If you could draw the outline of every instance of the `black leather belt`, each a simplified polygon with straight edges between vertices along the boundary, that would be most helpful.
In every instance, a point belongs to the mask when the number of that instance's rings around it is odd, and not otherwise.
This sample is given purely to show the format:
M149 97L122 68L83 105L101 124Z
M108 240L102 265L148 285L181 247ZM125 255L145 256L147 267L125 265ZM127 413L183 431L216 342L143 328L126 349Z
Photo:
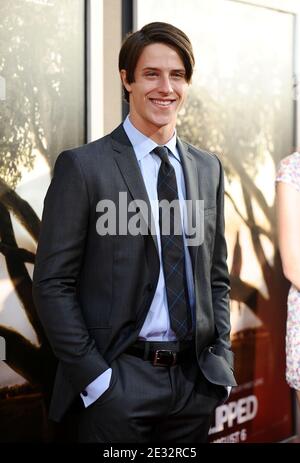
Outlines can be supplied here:
M186 358L190 355L190 352L194 344L193 341L173 342L157 342L137 341L134 345L131 346L124 352L128 354L136 356L145 360L151 361L154 366L172 366L180 363Z

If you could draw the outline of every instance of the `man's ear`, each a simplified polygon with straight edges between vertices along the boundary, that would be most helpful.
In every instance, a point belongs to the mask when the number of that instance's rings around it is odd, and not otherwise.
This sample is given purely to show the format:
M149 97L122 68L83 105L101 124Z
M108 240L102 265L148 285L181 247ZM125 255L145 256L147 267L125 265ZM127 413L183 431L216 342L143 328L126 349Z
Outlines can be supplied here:
M123 85L128 92L129 94L131 91L131 86L127 81L127 73L125 69L122 69L120 72L120 77Z
M122 83L126 89L128 93L129 92L131 91L131 86L127 81L127 76L126 69L121 69L120 74L120 78L121 76Z

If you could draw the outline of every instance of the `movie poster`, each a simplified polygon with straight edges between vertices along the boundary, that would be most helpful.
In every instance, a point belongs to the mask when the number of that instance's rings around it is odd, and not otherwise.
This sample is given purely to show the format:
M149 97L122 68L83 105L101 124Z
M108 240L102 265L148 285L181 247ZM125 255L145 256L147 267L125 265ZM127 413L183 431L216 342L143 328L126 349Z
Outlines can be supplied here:
M49 441L53 439L52 430L47 418L47 408L55 363L34 308L31 292L33 268L44 198L50 181L55 160L61 150L85 143L85 98L84 65L85 49L84 0L1 0L0 5L0 356L0 442L29 441Z
M180 115L178 132L181 137L196 146L219 154L225 169L225 192L226 235L228 246L228 261L231 277L231 305L232 345L235 356L235 370L238 384L225 404L217 408L214 422L210 430L210 442L277 442L292 435L292 412L291 393L285 381L285 335L287 284L282 275L276 234L274 205L275 197L274 183L276 168L280 159L293 151L293 98L292 94L293 56L293 15L274 10L227 0L197 1L164 0L157 9L155 0L137 0L136 5L136 29L151 21L168 21L185 31L192 41L196 60L196 67L188 100Z

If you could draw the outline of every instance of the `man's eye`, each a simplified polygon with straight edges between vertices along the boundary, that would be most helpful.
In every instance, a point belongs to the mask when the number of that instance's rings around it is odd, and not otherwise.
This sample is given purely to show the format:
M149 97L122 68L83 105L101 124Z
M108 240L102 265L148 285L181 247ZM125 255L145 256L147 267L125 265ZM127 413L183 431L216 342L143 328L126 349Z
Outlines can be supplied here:
M176 79L179 79L184 78L184 75L180 73L174 73L172 77Z
M147 77L153 77L158 75L157 72L149 72L145 74Z

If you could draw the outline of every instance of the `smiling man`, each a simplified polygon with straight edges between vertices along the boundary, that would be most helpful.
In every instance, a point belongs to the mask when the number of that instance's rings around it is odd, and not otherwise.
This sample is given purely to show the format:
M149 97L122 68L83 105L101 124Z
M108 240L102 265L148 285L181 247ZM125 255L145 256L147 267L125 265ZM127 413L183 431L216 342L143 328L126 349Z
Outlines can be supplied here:
M236 385L233 373L233 357L230 348L229 285L224 234L223 189L223 169L216 155L195 148L179 139L175 130L177 116L186 96L193 72L194 60L191 43L185 33L170 24L155 22L130 35L123 44L119 56L119 69L125 97L129 104L129 115L121 125L104 138L61 154L56 162L54 175L46 197L34 275L33 293L38 312L59 362L49 417L57 421L77 403L79 438L80 442L142 442L197 443L206 441L215 408L225 400L228 394L228 386ZM130 213L126 220L132 219L134 211L144 225L142 233L124 233L124 218L121 214L113 218L118 233L97 234L100 201L117 206L111 210L119 210L120 193L127 198ZM192 202L191 217L197 217L197 200L204 202L203 220L204 240L193 246L188 240L189 230L185 212L185 200ZM147 208L132 210L132 202L145 204ZM166 212L164 204L175 205ZM150 219L154 221L154 231L149 225Z
M131 43L129 38L129 43L121 53L119 64L121 77L130 106L130 122L144 135L150 138L160 145L167 143L173 137L178 112L185 99L191 77L190 72L186 71L182 60L175 49L167 44L161 43L154 43L150 44L143 49L137 61L135 69L131 76L130 69L126 70L126 52ZM192 60L192 53L189 58Z

